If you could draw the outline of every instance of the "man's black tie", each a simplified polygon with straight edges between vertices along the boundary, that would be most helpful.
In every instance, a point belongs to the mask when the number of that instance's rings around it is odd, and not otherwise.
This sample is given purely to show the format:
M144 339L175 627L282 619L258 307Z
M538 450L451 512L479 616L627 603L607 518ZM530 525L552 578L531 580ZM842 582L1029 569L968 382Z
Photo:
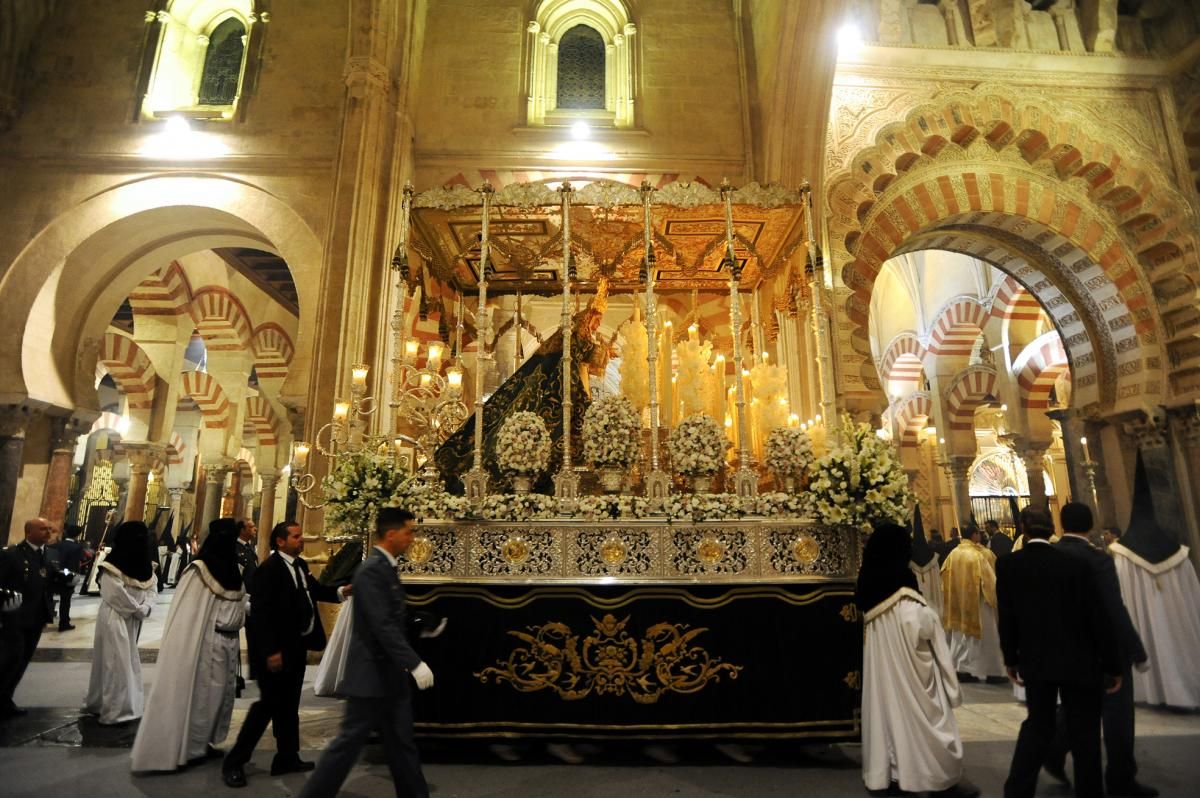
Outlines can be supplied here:
M296 580L297 585L303 596L303 607L300 626L301 630L307 630L312 623L314 609L312 605L311 598L307 586L307 581L305 573L298 559L294 559L292 565L295 572Z

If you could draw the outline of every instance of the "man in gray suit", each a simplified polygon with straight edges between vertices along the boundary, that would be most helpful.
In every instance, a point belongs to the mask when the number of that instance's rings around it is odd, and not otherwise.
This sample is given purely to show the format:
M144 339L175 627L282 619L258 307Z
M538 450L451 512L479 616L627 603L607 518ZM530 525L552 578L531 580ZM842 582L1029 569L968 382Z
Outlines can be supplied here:
M395 570L397 557L411 546L415 530L415 515L403 509L387 508L378 511L375 548L353 577L353 623L342 691L348 698L340 734L324 751L314 771L300 792L300 798L327 798L336 795L372 731L377 731L381 737L398 798L428 798L429 792L421 768L414 740L410 677L422 691L433 685L433 673L410 646L405 636L405 591Z

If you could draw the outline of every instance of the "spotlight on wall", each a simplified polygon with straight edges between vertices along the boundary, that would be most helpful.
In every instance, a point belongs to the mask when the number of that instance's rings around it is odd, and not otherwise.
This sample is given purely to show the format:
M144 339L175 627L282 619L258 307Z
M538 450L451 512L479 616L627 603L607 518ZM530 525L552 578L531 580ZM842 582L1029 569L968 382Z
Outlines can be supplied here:
M839 59L853 58L859 54L863 44L863 36L858 26L853 21L848 21L842 25L837 34L838 54Z
M580 120L574 123L571 127L571 135L576 140L588 140L591 136L591 129L587 122Z
M181 116L176 115L167 118L159 131L146 138L139 154L149 157L177 160L196 160L214 158L228 154L229 148L214 135L194 130L189 120Z

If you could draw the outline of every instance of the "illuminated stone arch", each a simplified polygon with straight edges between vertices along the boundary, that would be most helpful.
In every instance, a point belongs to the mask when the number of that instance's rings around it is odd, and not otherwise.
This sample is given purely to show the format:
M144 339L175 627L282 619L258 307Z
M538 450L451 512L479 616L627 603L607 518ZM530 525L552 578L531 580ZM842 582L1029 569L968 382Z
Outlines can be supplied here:
M961 372L951 384L946 393L946 405L947 425L951 431L964 432L974 430L974 414L977 407L998 395L998 381L996 372L992 368L981 366L973 366Z
M97 360L97 368L110 375L121 392L125 395L128 409L148 416L153 405L156 381L156 373L150 359L133 338L117 332L110 331L105 334L101 351Z
M897 421L900 434L900 443L902 447L914 448L919 444L919 432L929 425L929 421L933 418L933 400L928 392L920 391L907 396L897 410Z
M208 374L200 371L187 371L182 376L181 392L195 401L201 413L203 424L206 429L227 429L231 415L231 407L227 397L217 381Z
M1018 356L1013 365L1013 372L1017 378L1023 407L1032 410L1043 410L1048 408L1050 395L1060 376L1070 373L1070 366L1066 352L1059 337L1055 331L1049 331L1028 345Z
M898 334L887 347L880 362L879 373L891 394L905 395L921 389L926 352L915 333L909 331Z
M975 91L953 91L912 109L903 120L879 129L872 145L852 157L848 168L830 178L827 194L833 266L850 291L843 303L844 314L853 324L842 366L851 373L848 391L872 393L880 388L869 365L868 304L876 275L887 258L914 249L941 248L975 255L1009 273L1045 307L1056 326L1074 313L1085 328L1073 333L1058 327L1073 363L1096 362L1099 374L1077 375L1076 388L1083 403L1118 409L1161 401L1170 388L1177 394L1200 388L1200 351L1174 341L1164 345L1163 307L1156 290L1163 281L1196 273L1196 225L1191 208L1156 166L1135 154L1143 151L1114 134L1113 141L1095 140L1087 131L1097 127L1080 113L989 85ZM1163 373L1169 352L1171 386ZM1055 307L1070 305L1056 317Z

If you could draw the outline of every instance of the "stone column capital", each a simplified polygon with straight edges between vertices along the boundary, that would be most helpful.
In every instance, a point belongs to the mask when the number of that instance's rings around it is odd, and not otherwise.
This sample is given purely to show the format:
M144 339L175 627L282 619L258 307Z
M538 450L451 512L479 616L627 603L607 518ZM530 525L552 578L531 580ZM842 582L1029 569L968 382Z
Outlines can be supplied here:
M266 473L260 472L259 476L261 481L262 489L264 492L272 489L278 484L279 476L277 473Z
M51 423L50 446L51 451L74 451L76 446L78 437L87 433L92 422L73 415L73 416L53 418Z
M952 455L947 458L947 467L950 474L954 479L967 479L975 459L974 455Z
M162 460L164 449L161 445L147 442L122 443L122 451L129 463L131 475L139 476L147 474L155 468Z
M1119 420L1120 427L1122 434L1139 448L1152 449L1166 448L1167 442L1167 418L1151 412L1139 412L1131 417Z
M0 405L0 438L24 438L28 426L38 414L39 411L33 409L23 404L15 405Z
M212 485L223 483L226 476L233 468L234 464L232 460L224 459L219 459L205 464L205 480L207 484Z
M1173 410L1168 413L1168 422L1175 436L1190 447L1200 446L1200 401L1195 406L1182 408Z

